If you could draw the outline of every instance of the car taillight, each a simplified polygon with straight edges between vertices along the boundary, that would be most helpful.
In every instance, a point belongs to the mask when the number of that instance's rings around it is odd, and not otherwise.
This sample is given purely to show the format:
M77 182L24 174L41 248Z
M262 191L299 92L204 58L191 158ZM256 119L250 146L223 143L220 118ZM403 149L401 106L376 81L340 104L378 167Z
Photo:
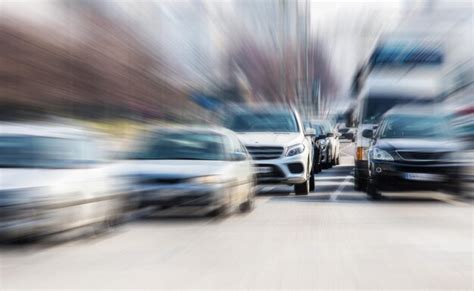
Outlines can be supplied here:
M365 160L367 159L366 154L366 148L362 147L357 147L356 154L356 160Z

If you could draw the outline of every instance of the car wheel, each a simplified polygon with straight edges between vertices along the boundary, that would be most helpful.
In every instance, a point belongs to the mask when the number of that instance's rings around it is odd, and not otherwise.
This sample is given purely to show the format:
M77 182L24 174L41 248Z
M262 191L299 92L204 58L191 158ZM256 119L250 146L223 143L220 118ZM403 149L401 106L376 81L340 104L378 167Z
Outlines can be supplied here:
M314 170L311 174L309 181L310 185L310 191L314 191L315 189L315 175Z
M241 204L240 203L239 209L241 213L247 213L252 211L254 207L254 205L255 189L253 185L249 191L248 196L246 201Z
M227 205L223 205L211 211L207 214L208 217L219 218L224 218L230 215L229 206Z
M338 155L336 161L336 165L340 165L340 155Z
M308 179L304 182L299 184L296 184L294 185L295 195L308 195L310 191L310 179Z
M382 197L381 193L379 192L378 191L374 184L369 181L367 186L367 190L366 192L369 197L373 200L380 200Z
M354 190L357 191L365 191L367 187L366 182L365 180L361 178L357 175L355 175L354 180Z
M206 216L219 218L224 218L230 215L231 205L231 197L227 197L226 201L221 205L211 211Z

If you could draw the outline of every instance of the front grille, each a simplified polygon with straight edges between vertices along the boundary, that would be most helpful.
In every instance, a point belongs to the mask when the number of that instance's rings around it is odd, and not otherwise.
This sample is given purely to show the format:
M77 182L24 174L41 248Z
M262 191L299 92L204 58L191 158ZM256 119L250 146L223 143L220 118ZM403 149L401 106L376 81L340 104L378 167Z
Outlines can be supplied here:
M401 158L405 160L420 161L434 161L439 160L447 153L443 152L422 152L402 151L397 151L398 155L400 155Z
M283 153L284 148L282 147L276 147L264 146L260 147L252 146L248 146L247 149L251 155L254 160L258 160L273 159L280 158Z

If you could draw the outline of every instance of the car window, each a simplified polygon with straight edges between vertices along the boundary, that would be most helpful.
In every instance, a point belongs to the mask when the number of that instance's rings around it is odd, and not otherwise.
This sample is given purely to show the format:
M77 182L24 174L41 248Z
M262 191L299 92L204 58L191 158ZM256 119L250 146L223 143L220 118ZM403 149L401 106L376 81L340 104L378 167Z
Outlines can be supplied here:
M222 135L211 133L198 133L190 131L183 131L181 132L166 132L156 133L146 138L143 142L142 148L132 154L131 159L138 159L163 160L167 159L174 160L225 160L225 151L224 140Z
M93 142L87 139L58 138L37 136L2 136L0 139L0 167L44 168L72 168L95 162L100 158L99 152Z

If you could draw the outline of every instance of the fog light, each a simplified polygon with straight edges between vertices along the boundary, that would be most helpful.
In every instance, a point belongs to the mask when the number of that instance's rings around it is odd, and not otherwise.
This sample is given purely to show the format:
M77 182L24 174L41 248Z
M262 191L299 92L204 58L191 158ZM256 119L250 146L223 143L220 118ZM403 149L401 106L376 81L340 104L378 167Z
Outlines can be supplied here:
M379 167L378 167L374 170L376 170L376 173L381 173L382 171L383 170Z

